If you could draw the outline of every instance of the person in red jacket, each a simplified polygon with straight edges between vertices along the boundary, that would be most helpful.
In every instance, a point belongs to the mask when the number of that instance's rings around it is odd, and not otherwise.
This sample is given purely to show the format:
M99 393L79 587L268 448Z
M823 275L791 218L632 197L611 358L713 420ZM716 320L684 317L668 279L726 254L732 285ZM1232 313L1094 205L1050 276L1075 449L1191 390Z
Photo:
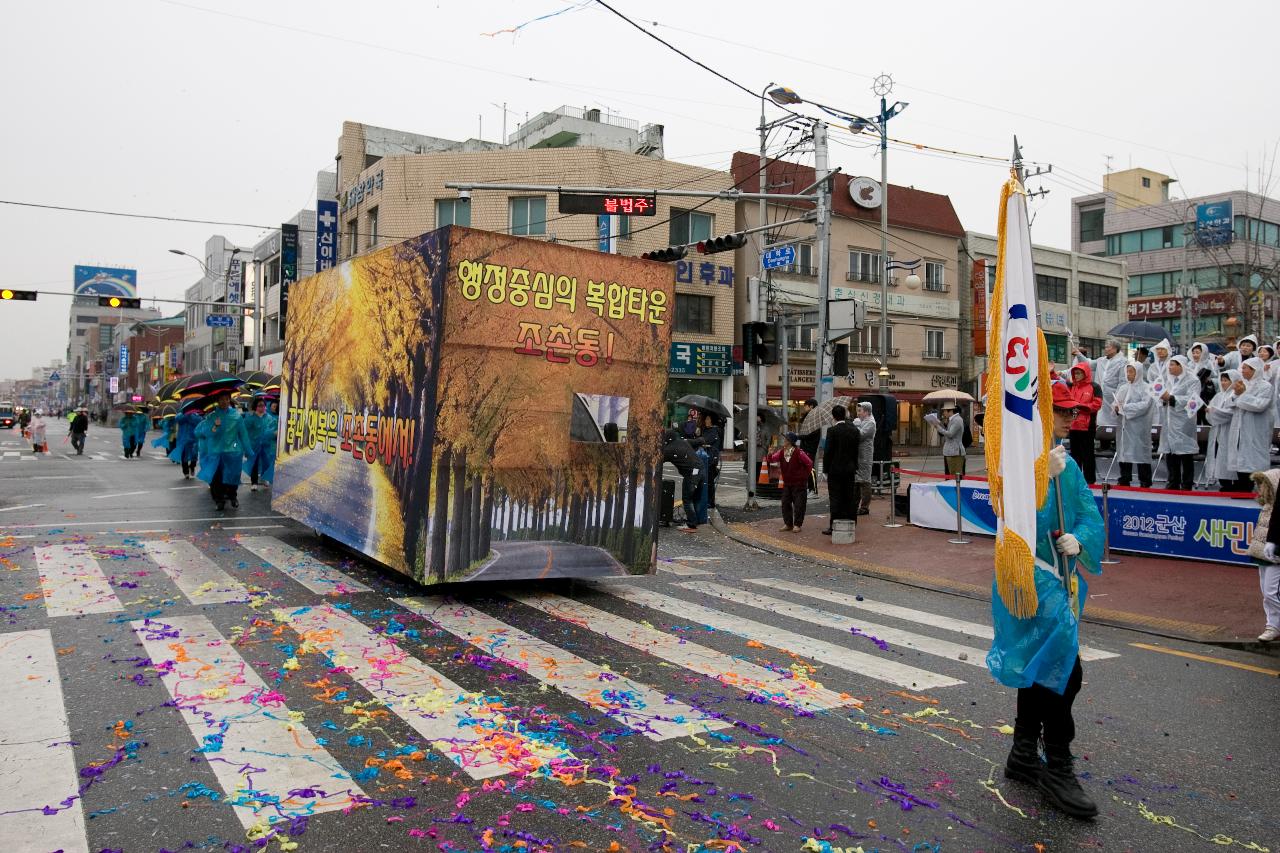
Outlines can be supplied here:
M1072 421L1069 434L1070 452L1080 468L1088 484L1092 485L1096 480L1095 445L1096 423L1095 415L1101 408L1103 401L1101 392L1093 381L1091 368L1087 362L1081 362L1071 366L1070 394L1079 412L1078 416Z
M799 436L792 431L784 436L784 446L770 454L767 458L770 463L777 462L780 468L782 483L782 508L784 524L783 532L801 531L807 505L808 484L813 467L813 460L799 446Z

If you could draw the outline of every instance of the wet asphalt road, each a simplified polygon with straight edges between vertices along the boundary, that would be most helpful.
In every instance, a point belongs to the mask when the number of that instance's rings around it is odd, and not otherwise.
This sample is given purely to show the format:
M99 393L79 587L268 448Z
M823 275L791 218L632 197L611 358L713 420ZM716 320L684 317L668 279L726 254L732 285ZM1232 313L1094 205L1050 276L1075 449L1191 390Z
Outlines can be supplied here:
M980 666L987 605L762 554L727 541L710 529L662 537L659 574L641 579L454 586L417 613L399 598L441 594L361 562L270 511L267 495L242 489L239 512L216 513L205 489L150 451L140 462L119 460L118 433L92 429L87 457L0 461L0 652L45 643L47 660L5 660L7 699L0 699L0 846L4 851L251 849L266 836L270 848L306 851L546 849L797 850L1037 850L1280 849L1271 779L1277 755L1275 660L1087 625L1083 642L1109 657L1088 661L1077 710L1079 770L1103 813L1090 824L1065 819L1044 807L1038 792L1000 777L1014 698ZM464 752L483 741L506 771L485 778ZM317 593L310 572L335 570L353 584ZM157 543L191 543L183 562L166 564ZM291 559L263 558L262 543L299 549ZM423 734L442 718L457 721L453 737ZM229 582L246 594L220 603L206 600ZM200 648L194 624L210 625L214 644ZM58 452L62 426L49 435Z

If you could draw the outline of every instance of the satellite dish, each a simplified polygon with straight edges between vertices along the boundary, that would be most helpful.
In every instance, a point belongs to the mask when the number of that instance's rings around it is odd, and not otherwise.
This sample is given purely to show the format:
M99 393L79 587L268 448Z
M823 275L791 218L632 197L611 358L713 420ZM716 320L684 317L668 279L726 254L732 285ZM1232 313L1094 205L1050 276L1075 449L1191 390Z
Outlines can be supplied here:
M849 185L849 194L852 201L863 208L874 209L880 206L883 196L880 184L871 178L865 177L858 177L850 180Z

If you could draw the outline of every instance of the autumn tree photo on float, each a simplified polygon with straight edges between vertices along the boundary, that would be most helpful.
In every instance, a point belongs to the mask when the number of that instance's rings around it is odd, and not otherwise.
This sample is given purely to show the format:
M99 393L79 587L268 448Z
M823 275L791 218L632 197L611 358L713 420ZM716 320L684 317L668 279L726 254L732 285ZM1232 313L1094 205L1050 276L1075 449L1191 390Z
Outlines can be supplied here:
M272 507L423 583L652 572L654 568L661 427L673 301L670 269L663 264L451 226L352 260L291 286L281 402L281 445Z

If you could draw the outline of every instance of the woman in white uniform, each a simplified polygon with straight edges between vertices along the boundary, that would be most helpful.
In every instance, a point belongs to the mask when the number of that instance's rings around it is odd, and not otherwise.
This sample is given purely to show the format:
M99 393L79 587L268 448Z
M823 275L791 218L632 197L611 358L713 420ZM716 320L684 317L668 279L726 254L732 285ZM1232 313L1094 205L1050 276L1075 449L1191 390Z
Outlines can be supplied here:
M1227 446L1227 438L1234 410L1234 393L1231 386L1242 377L1238 370L1226 370L1218 376L1219 390L1210 403L1207 410L1207 419L1210 426L1210 430L1206 453L1204 479L1211 484L1216 480L1223 491L1230 491L1235 483L1235 473L1229 469Z
M1248 491L1252 488L1251 475L1254 471L1264 471L1271 468L1270 452L1273 429L1274 389L1263 373L1265 364L1256 356L1244 361L1240 369L1241 379L1233 384L1234 412L1228 435L1228 468L1235 476L1233 491Z
M1141 488L1150 488L1152 479L1151 429L1155 406L1149 386L1145 380L1142 365L1131 361L1125 368L1126 384L1116 395L1116 408L1121 418L1121 426L1116 458L1120 465L1120 478L1118 484L1122 486L1132 486L1133 467L1136 466Z

